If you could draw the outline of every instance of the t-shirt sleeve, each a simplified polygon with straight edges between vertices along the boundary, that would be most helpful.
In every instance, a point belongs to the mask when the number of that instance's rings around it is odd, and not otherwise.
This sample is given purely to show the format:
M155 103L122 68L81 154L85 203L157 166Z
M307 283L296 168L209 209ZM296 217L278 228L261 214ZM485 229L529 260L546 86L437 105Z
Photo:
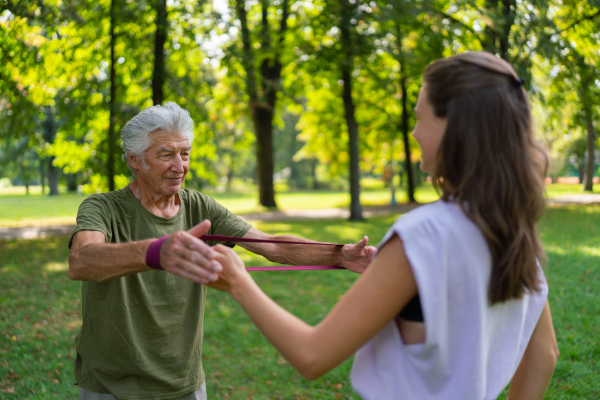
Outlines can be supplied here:
M251 227L251 225L239 217L210 197L206 196L206 202L210 217L211 223L211 233L215 235L238 237L243 237ZM233 247L234 243L228 241L225 245Z
M404 221L401 217L390 229L378 247L383 246L390 238L396 235L402 240L405 253L410 263L414 278L417 285L424 320L427 327L427 333L438 331L440 321L438 319L441 310L445 309L447 301L447 277L448 265L451 255L443 230L432 220L425 218L410 218Z
M105 242L109 243L112 237L110 227L110 210L107 204L98 196L92 195L83 201L79 208L76 221L77 223L76 227L72 234L68 244L69 249L71 248L74 236L78 232L84 230L89 230L102 232L105 236Z

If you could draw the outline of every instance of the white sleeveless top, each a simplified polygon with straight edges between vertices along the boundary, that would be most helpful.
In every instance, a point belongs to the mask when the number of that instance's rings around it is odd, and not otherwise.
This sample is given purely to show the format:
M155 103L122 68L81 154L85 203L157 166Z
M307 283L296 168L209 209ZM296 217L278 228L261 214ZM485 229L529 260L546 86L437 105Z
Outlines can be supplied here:
M395 233L401 238L417 284L425 324L426 338L423 344L407 345L403 343L395 322L391 321L357 352L351 372L352 387L364 400L436 399L479 400L496 399L515 373L543 309L548 291L546 281L540 267L541 292L528 293L521 299L515 299L490 306L488 299L488 288L491 272L491 256L483 235L474 223L469 220L457 204L439 201L419 207L399 218L386 234L380 245L384 244Z

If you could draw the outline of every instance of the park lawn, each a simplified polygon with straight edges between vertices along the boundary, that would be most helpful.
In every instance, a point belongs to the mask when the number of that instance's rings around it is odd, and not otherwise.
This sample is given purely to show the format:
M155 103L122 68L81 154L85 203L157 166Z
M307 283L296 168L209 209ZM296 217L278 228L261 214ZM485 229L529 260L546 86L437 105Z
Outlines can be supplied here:
M65 224L74 224L78 208L85 197L73 193L63 194L53 197L41 195L3 194L0 190L0 227L43 226ZM348 207L351 198L347 192L326 190L316 191L293 191L278 193L275 198L281 210L304 209L342 208ZM225 207L237 214L241 215L253 212L268 211L259 205L256 191L242 191L220 192L213 189L202 190L202 192L214 198ZM390 189L366 189L361 194L361 201L364 207L390 204ZM417 190L416 197L418 201L424 203L433 201L438 198L431 185L425 185ZM396 199L400 203L404 203L408 200L405 192L398 190Z
M66 224L74 224L78 207L86 197L80 195L63 193L55 197L46 196L39 194L39 187L32 187L31 191L38 194L25 195L19 192L19 188L0 189L0 227L39 226ZM350 199L349 193L343 191L323 190L315 191L287 191L276 194L276 200L281 210L306 209L341 208L349 207ZM242 187L229 192L218 191L214 189L203 190L204 193L214 198L233 212L240 215L267 210L259 205L255 188L249 187ZM377 186L372 178L362 180L365 187L361 194L361 201L364 207L386 205L390 204L391 196L389 189ZM561 195L578 194L582 193L580 185L554 184L547 186L548 197L552 198ZM437 200L438 196L430 184L423 184L416 190L416 198L418 202L425 203ZM396 193L396 199L398 203L406 203L408 199L405 191L399 189Z
M0 242L0 399L74 398L72 364L75 353L73 339L80 325L80 284L67 278L67 238ZM546 399L597 399L600 394L600 207L577 207L549 208L539 227L549 259L545 272L550 286L550 300L561 356ZM210 398L226 399L309 399L358 398L349 385L350 360L314 382L307 382L287 364L257 331L236 303L223 293L209 290L205 319L204 364ZM299 271L295 272L254 272L253 275L262 288L281 305L309 323L314 324L321 320L358 276L346 271ZM258 228L271 233L292 233L304 237L335 242L351 242L367 234L375 244L392 223L395 217L377 217L361 223L350 223L344 220L299 221L255 224ZM238 249L243 259L250 265L269 265L258 257Z

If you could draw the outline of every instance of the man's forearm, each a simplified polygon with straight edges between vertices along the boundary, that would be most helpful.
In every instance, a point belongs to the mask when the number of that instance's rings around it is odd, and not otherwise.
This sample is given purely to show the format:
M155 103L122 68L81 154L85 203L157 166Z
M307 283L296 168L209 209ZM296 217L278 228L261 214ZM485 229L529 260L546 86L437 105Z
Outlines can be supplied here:
M341 247L316 245L312 246L308 245L288 244L279 244L274 247L272 256L264 256L271 261L279 263L288 263L294 265L340 265L342 256L341 251ZM314 243L314 241L300 238L290 235L279 235L275 240L290 241L299 241L309 243Z
M312 246L308 245L290 244L252 243L239 243L240 246L252 252L263 256L270 261L283 264L304 265L340 265L342 260L341 247L316 245ZM252 228L244 237L249 238L286 241L291 241L309 243L318 243L314 241L297 237L290 235L269 235Z
M131 274L149 270L150 268L146 265L145 258L148 247L154 239L117 244L109 243L95 243L89 244L71 252L69 258L69 269L68 276L73 280L91 281L100 282Z

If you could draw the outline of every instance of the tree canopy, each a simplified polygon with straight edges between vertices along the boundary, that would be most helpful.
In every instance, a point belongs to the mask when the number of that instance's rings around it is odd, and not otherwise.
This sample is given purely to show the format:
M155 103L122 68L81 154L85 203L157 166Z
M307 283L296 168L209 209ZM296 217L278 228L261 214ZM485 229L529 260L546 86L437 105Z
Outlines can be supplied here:
M44 1L0 1L0 174L26 184L47 180L52 194L61 179L72 188L82 184L87 192L102 191L126 185L131 176L121 159L119 132L127 120L148 106L170 100L189 110L195 122L196 139L188 184L198 187L230 182L236 177L255 180L259 187L259 201L266 206L275 206L274 176L288 170L289 183L303 187L322 187L328 182L343 182L351 192L353 218L360 219L359 176L369 175L387 178L399 173L412 194L421 153L410 132L415 122L412 111L420 88L422 71L434 59L469 50L486 50L509 61L525 80L534 106L537 133L551 154L550 176L577 175L587 190L592 190L597 167L596 135L600 94L599 60L600 4L593 0L401 0L379 1L348 0L303 2L290 0L226 1L157 0L153 1L104 0Z

